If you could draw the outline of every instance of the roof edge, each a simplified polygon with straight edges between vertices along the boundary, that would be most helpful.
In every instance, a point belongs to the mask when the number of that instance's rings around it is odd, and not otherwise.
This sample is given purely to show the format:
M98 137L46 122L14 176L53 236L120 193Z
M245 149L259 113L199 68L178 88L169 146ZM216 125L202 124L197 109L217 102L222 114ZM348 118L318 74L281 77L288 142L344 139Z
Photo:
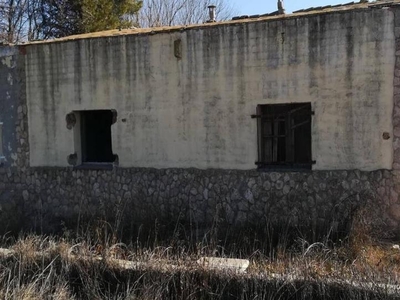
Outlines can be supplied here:
M381 9L388 8L400 5L400 0L387 0L385 1L381 1L369 3L353 2L341 5L328 6L299 10L289 14L252 16L252 18L242 18L233 20L209 23L180 26L157 27L147 28L119 29L96 32L69 36L50 40L31 41L26 43L16 44L2 44L6 46L25 46L47 44L58 43L81 40L102 38L109 37L115 37L131 35L150 35L175 32L182 32L188 30L195 30L226 26L234 26L244 24L271 21L287 20L296 18L300 18L321 15L339 13L344 13L369 9Z

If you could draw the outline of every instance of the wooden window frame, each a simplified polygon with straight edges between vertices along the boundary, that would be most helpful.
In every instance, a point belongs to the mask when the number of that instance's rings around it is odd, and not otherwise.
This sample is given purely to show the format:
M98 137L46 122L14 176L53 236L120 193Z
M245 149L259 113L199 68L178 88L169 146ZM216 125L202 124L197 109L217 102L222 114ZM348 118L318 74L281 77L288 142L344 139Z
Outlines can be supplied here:
M257 118L258 161L256 163L259 169L302 169L311 170L312 166L316 162L311 159L312 155L311 142L311 128L313 112L309 101L304 103L270 104L258 105L256 115L252 115L252 118ZM309 123L309 128L306 133L310 144L306 143L307 147L303 154L310 159L299 161L296 158L303 149L296 149L295 142L301 135L296 133L296 129ZM299 116L302 117L306 116L303 121L296 124L296 120ZM268 148L271 153L266 153ZM269 128L267 125L270 123Z

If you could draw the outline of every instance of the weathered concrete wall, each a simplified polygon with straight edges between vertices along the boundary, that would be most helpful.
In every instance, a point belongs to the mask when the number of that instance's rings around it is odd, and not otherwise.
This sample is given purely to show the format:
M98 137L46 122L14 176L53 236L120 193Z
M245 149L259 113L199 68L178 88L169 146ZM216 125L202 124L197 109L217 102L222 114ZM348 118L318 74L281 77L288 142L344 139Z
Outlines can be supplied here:
M220 26L154 35L136 35L79 40L69 42L32 45L27 48L26 71L31 152L30 157L31 166L68 166L67 156L75 152L73 131L66 128L65 117L70 111L92 109L117 109L118 121L113 126L113 152L119 155L120 167L254 169L257 158L257 144L256 121L249 116L255 113L257 104L301 102L311 102L315 113L312 125L312 151L315 162L314 170L356 169L364 170L391 169L393 160L392 139L385 140L381 137L385 131L392 137L394 50L393 11L368 9L364 10L280 20ZM182 60L174 57L174 42L177 38L182 40Z
M5 167L10 166L15 162L17 156L12 154L17 153L17 147L16 126L19 122L17 112L19 95L18 90L21 88L19 82L19 77L17 73L17 65L18 49L14 47L0 47L0 123L3 123L2 130L2 144L0 144L0 156L4 156L0 160L0 164Z
M95 218L110 219L126 215L125 223L134 226L159 219L175 223L179 220L205 227L217 221L235 225L287 224L315 229L322 224L333 226L349 220L356 209L371 201L376 206L369 211L378 223L393 229L400 229L399 140L399 58L394 62L400 48L400 14L395 10L366 10L361 12L339 13L288 20L221 27L155 36L132 36L24 46L7 50L7 60L17 64L0 64L1 95L11 93L10 103L2 108L11 109L6 113L0 112L5 124L5 133L7 165L0 167L0 226L4 231L13 224L46 231L55 229L64 222ZM362 169L391 168L394 147L394 171L380 170L369 172L359 170L266 173L249 170L222 170L254 168L256 157L256 124L250 118L256 104L286 102L311 101L316 113L313 122L313 152L317 162L315 169ZM119 155L121 167L110 170L75 170L70 167L36 167L41 164L65 166L68 155L74 151L72 132L66 129L65 116L71 110L113 108L119 112L118 121L113 127L114 151ZM177 60L173 55L173 41L182 37L184 58ZM319 34L309 34L315 27L326 28ZM382 132L388 132L392 138L383 142ZM13 80L11 85L4 74L11 72ZM166 169L144 168L139 166L172 167ZM340 45L342 34L346 35L346 43ZM187 166L221 169L194 169ZM309 55L304 48L314 51ZM28 144L28 119L30 124Z

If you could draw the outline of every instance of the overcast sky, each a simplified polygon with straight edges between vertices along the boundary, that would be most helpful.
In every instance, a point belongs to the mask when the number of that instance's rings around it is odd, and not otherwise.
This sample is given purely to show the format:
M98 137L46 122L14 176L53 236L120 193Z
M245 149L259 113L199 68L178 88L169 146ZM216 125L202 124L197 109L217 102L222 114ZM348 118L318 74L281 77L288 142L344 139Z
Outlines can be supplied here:
M229 0L234 3L238 11L238 15L243 15L262 14L271 12L277 10L277 0ZM284 0L285 7L287 13L297 10L312 7L338 4L350 2L352 0L289 0ZM358 2L358 0L353 0L354 2Z

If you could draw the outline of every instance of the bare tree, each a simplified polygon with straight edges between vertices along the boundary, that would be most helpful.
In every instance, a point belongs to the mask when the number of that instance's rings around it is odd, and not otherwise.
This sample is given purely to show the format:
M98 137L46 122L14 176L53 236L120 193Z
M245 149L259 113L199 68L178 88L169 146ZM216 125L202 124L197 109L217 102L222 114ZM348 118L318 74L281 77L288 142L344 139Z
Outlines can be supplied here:
M43 24L42 16L43 8L43 0L0 0L0 42L11 43L19 43L36 39L43 38L42 30Z
M7 23L8 7L6 7L3 3L3 1L1 1L0 4L0 43L2 43L9 39L8 38L7 27L8 29Z
M235 13L235 9L229 2L229 0L144 0L142 9L139 12L139 23L141 27L157 27L162 26L183 25L203 23L209 19L207 6L216 4L217 20L226 20L232 18Z
M125 17L132 15L136 15L141 6L141 1L137 0L0 0L0 42L11 43L19 43L33 40L55 38L81 33L118 28L125 28L132 27L135 23Z
M20 41L26 38L26 33L25 29L26 21L25 14L27 10L28 0L0 0L0 41L10 43L15 43Z

